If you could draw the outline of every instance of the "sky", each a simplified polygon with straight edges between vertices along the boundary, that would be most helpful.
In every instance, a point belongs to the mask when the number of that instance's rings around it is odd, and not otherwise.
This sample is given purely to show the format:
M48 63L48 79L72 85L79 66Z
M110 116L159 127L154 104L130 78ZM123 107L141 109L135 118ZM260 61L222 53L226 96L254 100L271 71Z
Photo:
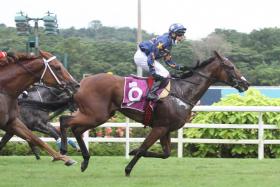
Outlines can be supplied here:
M206 37L217 28L226 29L233 29L239 32L249 33L253 30L258 30L270 27L280 27L280 0L185 0L141 0L142 15L142 19L141 23L142 29L149 33L153 33L158 35L167 32L169 27L173 23L182 23L187 29L186 37L190 39L197 40ZM8 26L15 26L14 18L17 12L22 11L26 13L32 18L40 18L44 16L47 11L57 14L58 23L60 28L66 28L75 27L76 29L83 28L87 28L90 21L95 20L100 20L103 26L124 27L137 28L137 6L138 0L45 0L9 0L2 3L0 14L0 23L4 23ZM43 23L38 24L43 26Z

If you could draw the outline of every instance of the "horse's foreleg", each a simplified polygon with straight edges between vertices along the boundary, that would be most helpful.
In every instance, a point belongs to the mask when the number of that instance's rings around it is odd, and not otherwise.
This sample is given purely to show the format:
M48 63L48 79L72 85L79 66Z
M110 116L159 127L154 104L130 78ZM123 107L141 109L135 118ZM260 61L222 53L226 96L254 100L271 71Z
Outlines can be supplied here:
M61 138L61 142L60 153L64 155L67 153L67 132L66 132L68 127L67 122L67 120L71 118L71 116L68 116L64 115L60 117L60 124Z
M14 134L7 132L6 132L2 138L0 144L0 150L2 150L2 149L11 138L12 138Z
M54 159L55 160L63 160L65 163L65 165L69 165L68 166L73 164L76 163L76 162L70 159L66 156L60 154L53 150L49 145L45 143L39 138L33 134L32 133L19 119L15 119L15 120L8 124L7 125L9 129L7 130L22 138L28 142L33 143L31 144L37 145L48 152Z
M31 149L37 160L41 159L40 158L39 151L35 145L34 145L30 142L28 142L29 146Z
M126 176L129 176L134 166L141 157L142 156L144 156L149 148L160 138L167 133L167 128L163 127L156 127L152 129L152 130L146 138L140 147L135 154L135 155L133 158L126 167L125 170Z
M145 157L160 158L164 159L168 158L170 156L171 148L171 144L170 133L168 132L167 134L160 138L160 142L162 147L163 153L159 153L148 151L147 151L143 153L143 157ZM136 149L132 150L129 154L130 155L135 155L138 151L140 149Z
M35 125L33 130L37 131L50 136L52 137L56 140L60 138L60 135L56 128L48 122L45 123L41 122L43 123L38 123Z
M75 126L71 128L72 131L80 147L81 152L84 160L83 161L81 164L81 171L84 172L88 166L89 161L90 157L88 150L82 137L82 133L86 131L87 130L89 129L87 128L79 127L75 127Z

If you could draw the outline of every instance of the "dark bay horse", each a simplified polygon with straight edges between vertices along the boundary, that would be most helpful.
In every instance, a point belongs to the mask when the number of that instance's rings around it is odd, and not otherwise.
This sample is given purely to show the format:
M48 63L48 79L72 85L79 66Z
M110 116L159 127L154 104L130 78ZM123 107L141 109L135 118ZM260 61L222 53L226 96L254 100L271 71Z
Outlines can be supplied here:
M36 84L30 88L22 93L18 98L19 108L20 115L19 118L30 130L40 132L54 138L56 141L60 141L60 133L50 122L51 119L57 116L70 107L67 105L63 106L55 107L49 110L42 109L36 105L30 105L27 103L28 101L47 102L54 102L63 99L69 98L69 95L63 90L47 86L43 84ZM0 151L4 147L9 140L13 137L13 134L5 133L0 142ZM39 153L37 149L33 144L29 144L30 147L36 158L36 159L40 159ZM53 112L51 116L50 117L50 112Z
M14 134L24 139L30 144L36 145L47 151L55 160L63 160L66 165L72 165L74 161L58 153L36 136L28 129L18 117L18 108L17 99L19 95L31 85L38 81L43 82L47 85L68 90L68 92L75 92L79 85L77 82L68 72L63 66L61 62L57 60L55 56L47 52L41 51L39 56L28 55L24 53L11 53L7 56L0 59L0 128L10 134Z
M191 70L185 73L178 79L171 79L171 90L168 96L162 99L158 103L153 115L153 119L150 132L140 147L130 152L134 157L126 167L125 170L126 175L129 176L132 169L138 160L143 157L169 158L171 146L170 132L174 131L182 127L191 117L191 111L195 104L203 95L209 87L211 85L218 82L222 82L235 88L242 92L248 89L249 84L232 62L215 51L214 56L203 62L198 64ZM114 115L115 111L119 111L128 117L138 122L143 123L144 113L139 111L121 108L121 104L123 99L124 77L105 74L97 74L83 79L77 92L74 96L74 101L80 109L71 116L60 116L60 123L63 143L61 149L61 153L65 154L67 150L65 129L70 127L79 144L84 159L81 165L81 172L87 168L90 156L81 135L85 130L92 129L104 123ZM148 149L159 139L164 153L157 153L148 151Z

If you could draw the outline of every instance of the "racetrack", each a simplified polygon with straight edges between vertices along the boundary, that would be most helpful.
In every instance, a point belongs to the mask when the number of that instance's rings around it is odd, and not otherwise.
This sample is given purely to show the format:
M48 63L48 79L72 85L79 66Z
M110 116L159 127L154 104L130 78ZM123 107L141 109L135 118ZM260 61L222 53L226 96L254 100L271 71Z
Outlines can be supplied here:
M58 162L52 163L50 157L42 157L42 160L38 161L31 156L0 156L0 187L7 187L11 186L22 187L58 187L62 186L69 187L149 187L205 187L280 187L280 182L279 178L280 174L280 159L274 159L261 160L253 159L233 159L185 158L179 159L174 157L166 160L159 159L143 158L139 161L132 172L130 177L125 177L124 173L124 169L128 161L123 157L92 157L88 169L83 173L80 172L80 167L81 157L74 157L79 163L71 167L64 166L62 162Z

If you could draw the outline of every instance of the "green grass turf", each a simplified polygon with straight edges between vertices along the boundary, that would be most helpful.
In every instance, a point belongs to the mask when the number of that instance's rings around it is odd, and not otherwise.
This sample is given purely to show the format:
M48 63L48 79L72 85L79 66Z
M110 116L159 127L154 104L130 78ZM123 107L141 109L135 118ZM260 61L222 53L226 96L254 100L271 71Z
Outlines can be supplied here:
M80 172L80 167L81 157L74 157L79 163L70 167L63 166L63 162L51 162L51 157L44 157L39 161L35 160L32 156L0 156L0 187L7 187L11 186L22 187L58 187L62 186L69 187L176 187L174 186L183 187L280 187L280 159L274 159L261 160L253 159L232 159L188 158L179 159L174 157L165 160L148 158L141 158L132 172L130 177L125 177L124 173L124 169L128 161L123 157L91 157L90 163L88 169L83 173Z

